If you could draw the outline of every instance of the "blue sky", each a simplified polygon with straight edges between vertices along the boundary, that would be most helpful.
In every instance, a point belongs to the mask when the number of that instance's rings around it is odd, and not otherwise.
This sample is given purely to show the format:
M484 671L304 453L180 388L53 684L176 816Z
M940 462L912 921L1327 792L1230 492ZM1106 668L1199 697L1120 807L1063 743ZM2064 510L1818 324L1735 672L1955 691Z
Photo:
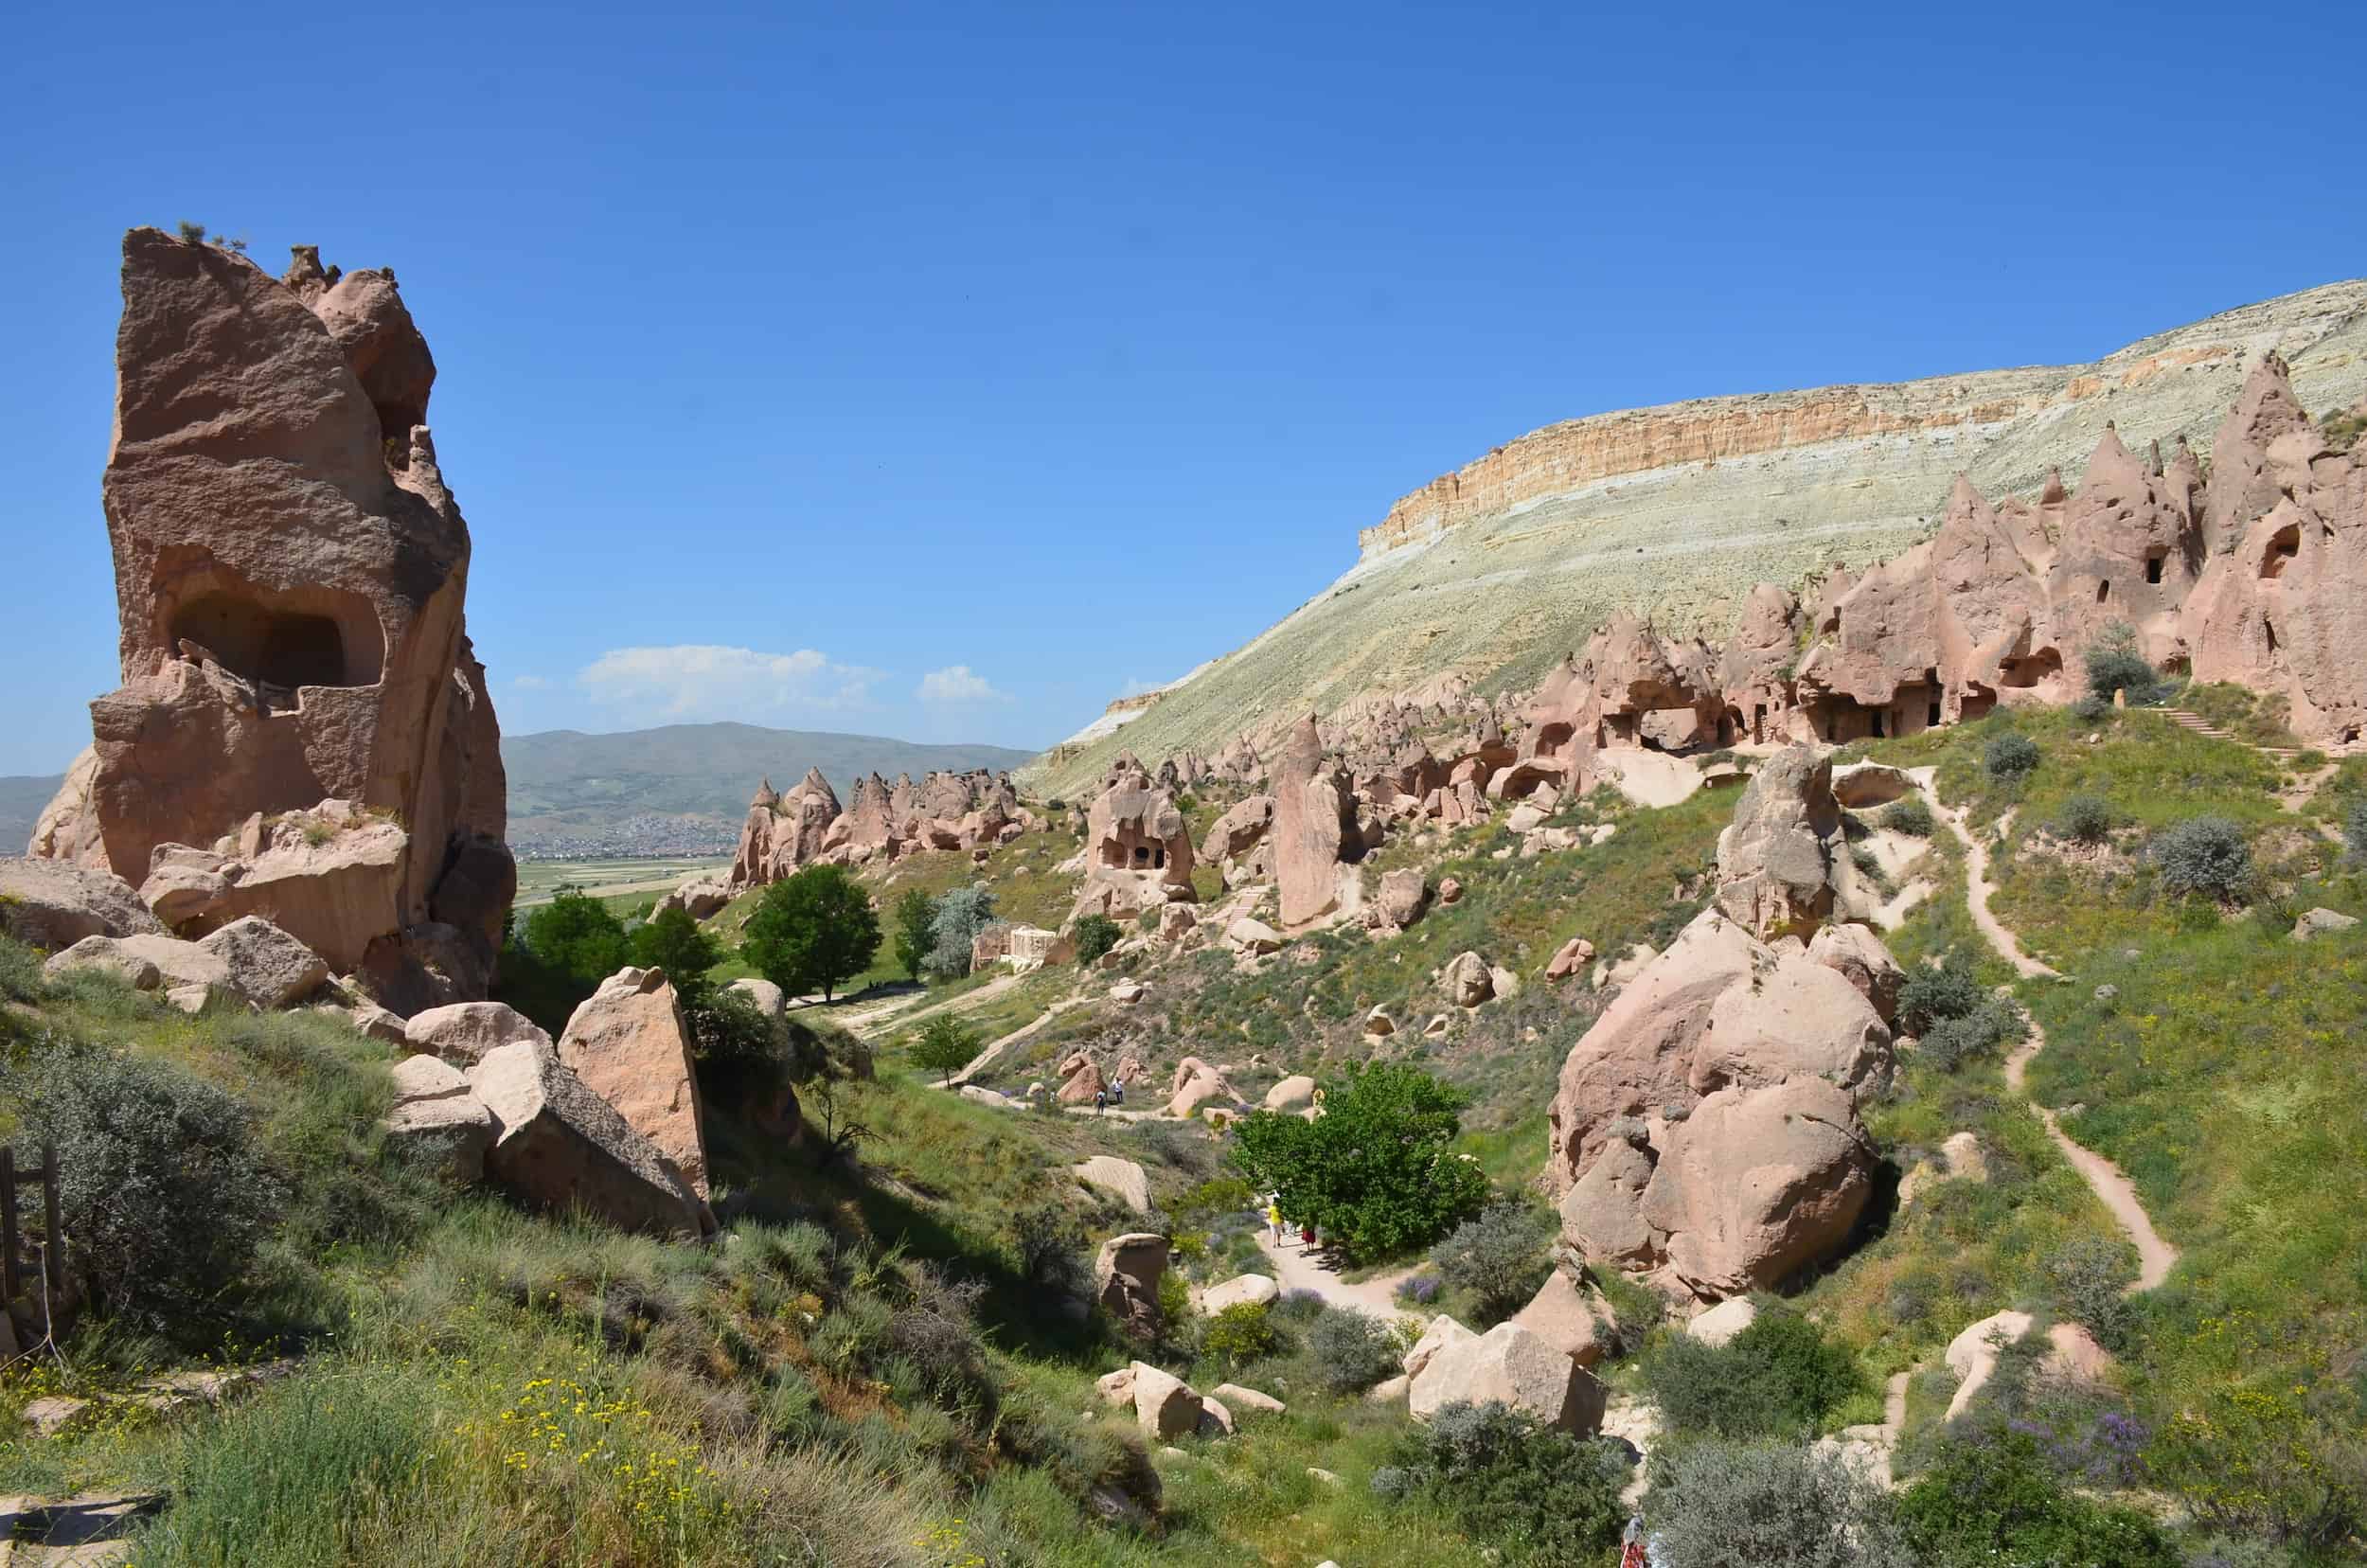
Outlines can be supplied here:
M88 738L87 700L116 684L115 611L98 480L108 442L119 231L187 218L245 238L275 270L298 241L344 266L392 265L440 364L432 423L476 542L468 615L508 729L613 728L699 718L1037 746L1059 739L1129 686L1164 680L1255 634L1353 561L1356 534L1404 490L1552 419L1689 396L2086 358L2213 311L2367 271L2367 203L2357 199L2358 62L2339 24L2179 8L1891 8L1869 17L1806 8L927 6L225 8L133 4L21 11L0 67L0 151L12 239L0 257L10 371L0 382L9 588L0 622L0 773L57 771Z

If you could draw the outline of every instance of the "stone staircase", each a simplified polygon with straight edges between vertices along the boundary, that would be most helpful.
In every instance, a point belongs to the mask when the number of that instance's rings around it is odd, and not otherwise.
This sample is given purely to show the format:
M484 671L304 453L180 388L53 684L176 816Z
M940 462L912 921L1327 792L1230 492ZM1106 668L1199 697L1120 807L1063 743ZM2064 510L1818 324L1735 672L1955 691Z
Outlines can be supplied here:
M2164 708L2160 710L2176 724L2192 733L2238 744L2251 744L2192 711L2179 708ZM2289 768L2300 754L2301 747L2256 745L2252 747L2283 767Z

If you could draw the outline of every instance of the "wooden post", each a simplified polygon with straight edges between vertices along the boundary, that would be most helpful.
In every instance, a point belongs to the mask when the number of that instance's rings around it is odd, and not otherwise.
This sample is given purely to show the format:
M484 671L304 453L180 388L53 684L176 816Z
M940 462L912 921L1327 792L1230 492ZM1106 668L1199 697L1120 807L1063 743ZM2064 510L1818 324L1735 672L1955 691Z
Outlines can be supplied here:
M44 1219L43 1310L45 1328L53 1309L52 1292L62 1291L65 1279L66 1245L62 1224L61 1208L62 1167L53 1144L44 1143Z
M16 1178L13 1149L0 1146L0 1308L14 1297L18 1290L18 1239L16 1219Z

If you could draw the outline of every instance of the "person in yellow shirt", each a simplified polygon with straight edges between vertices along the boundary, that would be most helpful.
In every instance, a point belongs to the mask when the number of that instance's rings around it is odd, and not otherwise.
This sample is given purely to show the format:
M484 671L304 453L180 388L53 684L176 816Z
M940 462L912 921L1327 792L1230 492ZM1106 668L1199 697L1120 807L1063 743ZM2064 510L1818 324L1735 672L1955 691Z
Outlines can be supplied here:
M1269 1224L1273 1241L1279 1246L1283 1238L1283 1217L1277 1203L1270 1197L1266 1209L1266 1218Z

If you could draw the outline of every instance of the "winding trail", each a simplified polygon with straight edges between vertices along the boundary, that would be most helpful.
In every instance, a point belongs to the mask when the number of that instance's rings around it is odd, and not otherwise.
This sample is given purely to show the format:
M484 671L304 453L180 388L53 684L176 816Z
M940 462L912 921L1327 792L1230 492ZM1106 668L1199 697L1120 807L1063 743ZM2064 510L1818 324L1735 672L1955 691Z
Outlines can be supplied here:
M1255 1237L1259 1247L1272 1267L1281 1291L1310 1290L1332 1305L1391 1321L1401 1311L1394 1297L1397 1285L1416 1272L1412 1266L1358 1283L1343 1279L1333 1255L1327 1251L1303 1249L1295 1240L1277 1246L1262 1226Z
M2027 1064L2046 1045L2045 1034L2034 1019L2029 1019L2029 1037L2008 1056L2003 1072L2007 1086L2026 1100L2062 1154L2113 1217L2139 1254L2139 1274L2132 1292L2155 1289L2166 1279L2180 1255L2156 1230L2131 1182L2112 1163L2063 1132L2055 1113L2029 1096L2025 1084ZM1910 772L1934 815L1944 821L1967 852L1967 900L1975 925L2024 978L2061 978L2058 971L2024 953L2014 933L1992 915L1987 848L1967 828L1964 811L1944 808L1933 787L1931 767Z

